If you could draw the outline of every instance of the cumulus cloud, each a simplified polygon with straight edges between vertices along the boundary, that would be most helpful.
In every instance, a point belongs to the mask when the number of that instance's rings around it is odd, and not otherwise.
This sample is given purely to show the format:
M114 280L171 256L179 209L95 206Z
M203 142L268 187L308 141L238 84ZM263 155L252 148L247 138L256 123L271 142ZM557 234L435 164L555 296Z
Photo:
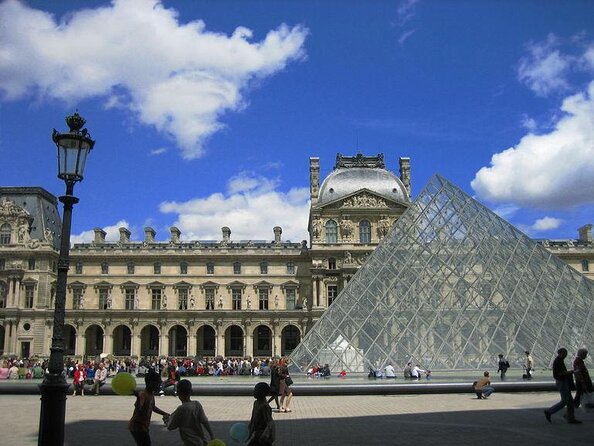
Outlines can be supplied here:
M532 230L537 231L546 231L556 229L561 225L562 221L561 219L550 217L544 217L535 221L535 222L531 227Z
M101 228L106 232L106 241L118 241L120 236L119 233L119 228L124 227L129 229L129 223L125 220L121 220L113 225ZM80 243L91 243L94 239L94 230L87 230L89 231L84 231L77 235L71 235L71 244Z
M252 31L240 26L230 35L207 31L205 23L199 20L180 24L176 10L164 7L160 0L115 0L108 6L72 12L59 21L49 13L29 7L15 0L0 2L0 94L4 100L14 100L30 95L45 99L56 99L72 102L94 97L104 98L106 107L119 107L129 111L140 123L153 126L176 141L184 158L191 159L202 156L204 140L224 126L221 115L230 111L238 111L246 106L246 93L253 80L272 75L285 68L289 62L304 57L303 45L308 31L300 26L290 27L284 24L269 32L261 41L252 42Z
M470 184L480 198L495 202L513 203L517 205L541 208L564 208L594 202L594 81L592 81L585 92L573 95L564 99L561 108L562 114L550 132L538 135L530 134L523 137L517 145L494 155L489 166L480 169Z
M226 193L216 193L204 198L198 198L184 202L163 202L160 206L160 212L177 214L177 220L174 224L182 231L182 238L189 240L204 239L221 240L221 227L228 226L232 232L231 240L273 240L273 226L281 226L283 230L282 239L296 242L309 238L306 230L309 210L309 188L293 188L286 192L279 191L278 187L280 183L278 179L271 179L248 172L243 172L228 181Z
M421 0L402 0L397 7L397 22L398 26L403 27L415 17L416 13L416 5Z

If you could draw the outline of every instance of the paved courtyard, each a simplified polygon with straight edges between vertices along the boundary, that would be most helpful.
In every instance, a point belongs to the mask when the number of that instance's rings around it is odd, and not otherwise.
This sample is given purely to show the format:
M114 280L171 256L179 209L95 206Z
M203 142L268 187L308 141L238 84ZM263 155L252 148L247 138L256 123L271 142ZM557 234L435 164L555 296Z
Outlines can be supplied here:
M545 421L542 410L557 400L557 393L496 393L488 400L476 400L471 394L382 396L341 396L295 397L293 411L287 414L273 413L277 426L277 445L390 445L405 444L428 445L477 445L485 441L495 444L527 445L591 444L594 433L594 414L586 414L578 410L578 416L585 422L580 425L567 425L559 414L554 416L552 425ZM127 430L127 422L132 412L134 398L121 396L79 396L67 398L66 445L134 445ZM36 445L39 416L39 395L0 395L0 411L2 418L0 437L5 445ZM230 445L236 444L229 437L229 427L237 421L249 422L253 399L249 397L210 397L198 398L203 404L216 436ZM155 445L181 445L178 433L166 431L159 416L154 413L151 434ZM157 398L158 407L171 412L178 404L177 398L168 396Z

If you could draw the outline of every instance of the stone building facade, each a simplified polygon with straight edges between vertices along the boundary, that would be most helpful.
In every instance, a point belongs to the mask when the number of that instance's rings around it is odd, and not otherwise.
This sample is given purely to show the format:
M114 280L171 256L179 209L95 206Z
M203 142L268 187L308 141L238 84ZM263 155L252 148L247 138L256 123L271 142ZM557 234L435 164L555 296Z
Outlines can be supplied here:
M282 227L273 227L270 241L234 240L230 227L222 227L220 240L186 240L177 227L171 227L164 241L151 227L145 228L143 240L132 240L129 229L120 228L119 241L107 241L105 232L97 227L93 242L74 245L71 250L66 301L65 340L67 356L87 357L105 353L117 356L268 356L289 354L312 325L324 312L410 204L411 191L410 158L399 158L399 176L387 169L383 156L344 156L339 154L332 172L320 183L320 158L310 158L310 192L309 239L297 244L282 240ZM31 187L1 187L0 192L0 355L48 357L51 343L60 228L60 220L56 198L43 189ZM579 240L539 241L585 275L594 275L588 264L594 260L594 246L590 224L581 229Z

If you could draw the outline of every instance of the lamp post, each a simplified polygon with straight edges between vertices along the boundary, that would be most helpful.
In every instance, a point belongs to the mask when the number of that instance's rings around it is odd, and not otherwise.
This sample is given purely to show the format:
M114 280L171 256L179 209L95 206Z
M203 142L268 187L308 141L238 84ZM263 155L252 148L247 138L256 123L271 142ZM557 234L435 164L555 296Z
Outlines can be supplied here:
M73 205L80 201L73 194L74 184L82 180L86 159L95 142L91 139L87 129L83 129L86 120L76 113L66 118L66 122L69 128L69 133L60 133L54 128L52 138L57 147L58 169L58 177L66 182L66 194L58 199L64 205L56 290L52 340L48 370L40 387L41 395L41 408L38 441L38 445L64 445L64 434L66 399L66 394L69 386L64 373L64 327L67 275L69 267L69 257L72 211Z

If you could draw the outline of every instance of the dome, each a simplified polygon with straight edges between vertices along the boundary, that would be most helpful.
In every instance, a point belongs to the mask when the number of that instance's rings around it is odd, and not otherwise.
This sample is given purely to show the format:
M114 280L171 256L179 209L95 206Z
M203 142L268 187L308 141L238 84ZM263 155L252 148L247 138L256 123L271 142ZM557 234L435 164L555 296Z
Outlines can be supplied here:
M403 184L399 178L391 172L382 168L356 167L335 169L324 181L320 189L317 205L328 203L343 198L363 189L366 189L380 196L393 201L404 203L409 203L408 194Z

